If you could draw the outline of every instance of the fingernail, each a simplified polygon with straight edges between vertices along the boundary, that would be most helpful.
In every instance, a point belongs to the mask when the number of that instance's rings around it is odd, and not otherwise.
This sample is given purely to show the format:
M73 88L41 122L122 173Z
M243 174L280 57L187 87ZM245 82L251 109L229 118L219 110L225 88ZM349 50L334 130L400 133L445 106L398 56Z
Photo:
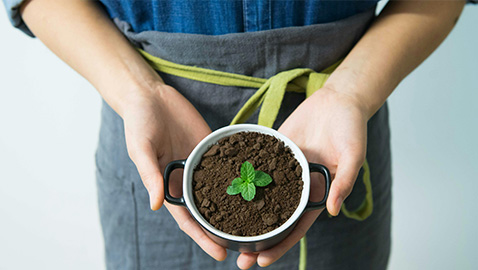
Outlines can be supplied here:
M336 199L335 206L336 210L336 214L334 215L338 215L340 211L343 201L342 197L340 196Z
M257 260L257 264L261 267L263 268L269 266L268 262L266 261L264 260L266 259L262 259L258 257Z
M155 211L154 210L154 202L155 204L154 199L153 193L152 195L150 192L149 196L150 202L150 206L151 210Z

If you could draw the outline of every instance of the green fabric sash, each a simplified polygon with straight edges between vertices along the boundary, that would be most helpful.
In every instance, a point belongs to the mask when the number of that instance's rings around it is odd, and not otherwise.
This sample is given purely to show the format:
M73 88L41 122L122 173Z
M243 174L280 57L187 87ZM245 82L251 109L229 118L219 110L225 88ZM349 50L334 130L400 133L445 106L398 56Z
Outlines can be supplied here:
M281 72L267 79L248 76L192 66L183 65L164 60L160 58L153 56L143 50L137 49L155 70L168 74L202 82L226 86L242 87L249 88L258 88L255 94L249 99L232 120L231 125L245 122L260 107L258 120L258 124L264 126L272 128L279 111L284 96L286 91L291 92L305 93L307 98L323 86L326 81L341 61L336 63L319 73L307 68L298 68ZM341 208L342 213L349 218L361 221L365 219L371 215L373 210L373 200L369 166L366 159L362 167L363 171L363 182L366 188L366 195L359 208L353 211L347 209L344 202ZM300 270L305 270L306 262L306 236L301 239L301 251L299 267Z

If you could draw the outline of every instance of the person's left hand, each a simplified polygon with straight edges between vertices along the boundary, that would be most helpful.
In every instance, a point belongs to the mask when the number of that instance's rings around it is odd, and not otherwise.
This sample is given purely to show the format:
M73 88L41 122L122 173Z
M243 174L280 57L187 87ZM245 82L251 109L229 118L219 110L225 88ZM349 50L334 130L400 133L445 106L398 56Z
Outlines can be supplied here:
M335 91L332 87L324 87L316 92L303 102L286 120L278 130L296 143L304 153L309 162L323 164L330 170L333 180L327 202L327 209L330 214L336 216L339 212L343 201L350 194L359 171L365 159L366 147L366 135L368 118L364 108L357 99L352 96ZM242 269L250 268L257 262L259 266L264 267L270 265L281 257L301 239L324 209L307 212L303 215L291 233L281 242L272 248L260 252L240 254L237 260L238 267ZM320 201L320 195L312 191L323 189L323 185L319 184L318 177L314 173L311 177L311 189L310 200L315 201Z

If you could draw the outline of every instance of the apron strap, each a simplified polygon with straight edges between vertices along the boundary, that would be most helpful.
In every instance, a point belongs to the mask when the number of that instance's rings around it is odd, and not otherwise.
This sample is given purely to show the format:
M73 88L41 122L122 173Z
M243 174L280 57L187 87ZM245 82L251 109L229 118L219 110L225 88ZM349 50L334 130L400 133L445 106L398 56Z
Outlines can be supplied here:
M281 72L267 79L248 76L192 66L183 65L171 62L151 55L143 50L137 49L142 55L155 70L168 74L194 80L218 85L251 88L259 88L239 111L232 121L231 125L245 122L261 106L258 119L258 124L264 126L272 128L278 114L285 92L292 92L305 93L307 98L323 86L330 75L342 61L339 61L326 69L319 73L307 68L298 68ZM341 211L346 217L360 221L364 220L372 214L373 208L373 203L372 190L370 178L370 171L368 163L366 159L363 165L363 183L366 189L366 196L358 209L351 211L347 209L345 203L342 204ZM306 237L304 236L301 240L300 248L301 254L299 261L299 269L305 269L306 261Z

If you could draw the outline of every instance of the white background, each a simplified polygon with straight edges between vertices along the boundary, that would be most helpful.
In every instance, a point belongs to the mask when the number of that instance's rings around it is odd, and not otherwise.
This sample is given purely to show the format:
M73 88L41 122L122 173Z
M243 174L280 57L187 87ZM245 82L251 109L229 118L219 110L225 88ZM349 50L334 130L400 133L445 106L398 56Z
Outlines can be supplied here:
M88 83L50 52L37 40L28 38L11 27L4 12L0 12L0 269L103 269L103 243L99 220L94 172L94 155L99 127L100 97ZM435 53L400 85L390 99L394 182L393 187L393 242L390 269L475 269L478 264L477 200L478 184L478 81L478 9L468 5L453 32Z

